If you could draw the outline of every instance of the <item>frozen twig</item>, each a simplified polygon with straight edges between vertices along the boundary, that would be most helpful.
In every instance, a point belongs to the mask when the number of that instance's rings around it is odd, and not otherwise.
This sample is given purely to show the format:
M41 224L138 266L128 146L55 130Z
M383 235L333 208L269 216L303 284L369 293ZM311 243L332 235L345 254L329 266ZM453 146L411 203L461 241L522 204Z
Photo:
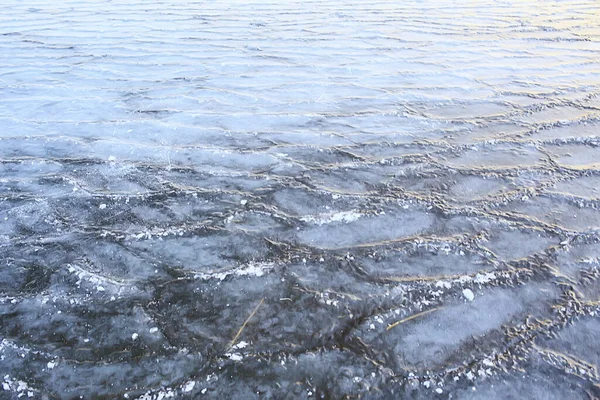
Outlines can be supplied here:
M228 349L232 348L237 340L238 339L245 328L250 319L255 315L258 309L262 304L264 302L264 298L261 299L261 300L248 317L244 322L237 332L235 336L230 343L228 347Z
M421 312L410 316L387 326L386 330L389 330L403 323L407 322L411 320L425 315L441 309L442 307L439 307Z

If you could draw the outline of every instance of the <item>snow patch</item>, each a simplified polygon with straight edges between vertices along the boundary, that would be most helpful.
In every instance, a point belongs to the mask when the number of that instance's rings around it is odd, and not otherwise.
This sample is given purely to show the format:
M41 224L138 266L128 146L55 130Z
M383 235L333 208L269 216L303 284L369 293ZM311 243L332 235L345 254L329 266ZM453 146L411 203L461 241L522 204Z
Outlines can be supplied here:
M244 341L240 341L240 342L233 346L232 348L235 349L242 349L248 346L248 343Z
M237 353L225 353L225 356L232 360L233 361L240 361L244 358L243 357L241 354Z
M474 279L474 282L479 284L483 284L488 283L496 278L495 274L491 273L486 273L482 274L477 274Z
M196 383L194 382L196 381L190 381L183 386L182 391L185 393L192 391L194 388Z
M469 289L467 288L462 291L463 296L469 301L473 301L475 297L474 293Z

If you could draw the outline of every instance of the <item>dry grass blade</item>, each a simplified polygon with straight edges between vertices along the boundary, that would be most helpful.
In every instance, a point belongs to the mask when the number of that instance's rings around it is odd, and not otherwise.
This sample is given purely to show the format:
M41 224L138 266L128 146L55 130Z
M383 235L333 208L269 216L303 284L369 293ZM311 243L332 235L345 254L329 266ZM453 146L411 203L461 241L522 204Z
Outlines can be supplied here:
M237 332L235 336L230 343L228 347L228 349L232 348L237 340L240 336L249 321L256 313L258 309L262 304L264 302L264 298L261 299L261 300L248 317Z
M411 320L425 315L441 309L442 307L439 307L435 308L418 313L403 319L396 322L387 326L386 330L389 330L403 323L407 322Z

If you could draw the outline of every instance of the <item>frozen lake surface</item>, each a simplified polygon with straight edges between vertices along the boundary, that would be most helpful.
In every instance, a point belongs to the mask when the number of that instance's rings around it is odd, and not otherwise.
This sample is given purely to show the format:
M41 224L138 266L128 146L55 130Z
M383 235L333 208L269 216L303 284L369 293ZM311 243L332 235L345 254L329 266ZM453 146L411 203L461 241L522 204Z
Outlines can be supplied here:
M120 398L154 400L169 398L297 398L584 399L600 397L600 16L596 0L531 2L509 1L290 1L286 2L2 0L0 22L0 398Z

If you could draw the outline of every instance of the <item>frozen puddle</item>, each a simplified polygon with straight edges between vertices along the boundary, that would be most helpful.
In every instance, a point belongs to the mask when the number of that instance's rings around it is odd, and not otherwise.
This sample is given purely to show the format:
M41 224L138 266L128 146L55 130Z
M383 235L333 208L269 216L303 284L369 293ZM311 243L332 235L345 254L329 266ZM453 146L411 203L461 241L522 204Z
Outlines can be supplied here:
M173 398L296 399L600 398L598 336L600 309L600 30L594 1L528 2L385 1L187 2L4 0L0 14L0 104L0 399L109 398L156 400Z

